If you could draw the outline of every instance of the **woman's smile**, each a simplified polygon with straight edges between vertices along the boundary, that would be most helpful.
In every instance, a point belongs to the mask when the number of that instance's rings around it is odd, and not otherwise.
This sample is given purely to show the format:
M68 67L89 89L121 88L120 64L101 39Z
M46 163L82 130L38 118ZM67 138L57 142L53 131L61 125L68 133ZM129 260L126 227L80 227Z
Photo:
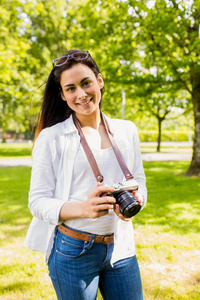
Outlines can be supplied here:
M94 98L89 98L91 99L88 99L79 103L76 104L82 106L87 106L92 100Z

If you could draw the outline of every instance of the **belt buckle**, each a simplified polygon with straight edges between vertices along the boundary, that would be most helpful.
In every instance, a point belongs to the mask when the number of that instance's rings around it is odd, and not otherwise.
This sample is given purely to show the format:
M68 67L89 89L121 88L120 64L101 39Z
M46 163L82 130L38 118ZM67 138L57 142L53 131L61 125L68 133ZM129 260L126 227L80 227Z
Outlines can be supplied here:
M101 242L106 245L109 243L106 243L105 239L106 237L110 237L110 235L103 235L102 238Z

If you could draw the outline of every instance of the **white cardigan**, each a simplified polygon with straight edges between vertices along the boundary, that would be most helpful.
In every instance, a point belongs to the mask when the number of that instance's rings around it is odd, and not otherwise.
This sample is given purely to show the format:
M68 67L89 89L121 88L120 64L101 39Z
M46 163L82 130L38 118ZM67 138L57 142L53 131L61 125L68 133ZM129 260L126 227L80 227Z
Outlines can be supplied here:
M69 118L62 122L48 128L42 130L35 143L33 151L33 160L29 198L29 208L33 216L31 223L24 242L25 246L33 250L45 253L47 262L51 251L53 243L54 232L55 226L59 224L59 215L61 207L68 199L72 176L74 162L78 148L80 144L80 138L77 130L73 122L72 115ZM143 208L146 203L147 197L146 183L142 163L138 134L136 126L130 121L106 118L109 126L114 135L115 140L120 150L129 169L139 184L139 192L143 195L144 201ZM117 218L115 229L114 249L112 259L113 263L118 260L135 255L136 253L134 238L134 234L131 220L127 222L121 220Z

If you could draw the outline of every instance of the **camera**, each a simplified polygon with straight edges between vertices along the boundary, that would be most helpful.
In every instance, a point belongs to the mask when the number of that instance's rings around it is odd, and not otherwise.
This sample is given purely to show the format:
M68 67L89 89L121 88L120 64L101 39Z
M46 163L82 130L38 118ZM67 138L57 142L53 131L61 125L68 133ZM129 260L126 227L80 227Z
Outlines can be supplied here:
M141 207L140 203L138 201L134 196L132 192L138 189L138 185L137 181L133 179L129 179L129 180L111 185L111 186L114 190L115 191L107 195L112 196L116 199L116 203L119 205L121 214L126 218L130 218L135 215L140 211Z

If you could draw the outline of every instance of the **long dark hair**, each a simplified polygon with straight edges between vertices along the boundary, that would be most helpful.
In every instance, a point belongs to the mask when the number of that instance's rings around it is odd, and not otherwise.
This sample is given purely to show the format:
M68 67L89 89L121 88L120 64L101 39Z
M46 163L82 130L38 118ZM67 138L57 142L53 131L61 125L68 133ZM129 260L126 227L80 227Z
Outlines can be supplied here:
M87 66L92 70L97 78L100 72L98 66L89 54L88 57L84 59L70 58L67 62L60 66L55 66L52 70L47 80L43 96L43 100L39 117L38 125L37 126L35 136L35 140L43 128L49 127L63 121L68 118L72 114L73 110L67 105L67 102L62 100L61 95L61 90L60 79L62 72L70 68L74 65L79 63L83 64ZM72 54L82 50L70 50L63 55ZM59 65L67 59L62 57L59 61ZM104 89L101 89L101 96L100 107L103 95Z

